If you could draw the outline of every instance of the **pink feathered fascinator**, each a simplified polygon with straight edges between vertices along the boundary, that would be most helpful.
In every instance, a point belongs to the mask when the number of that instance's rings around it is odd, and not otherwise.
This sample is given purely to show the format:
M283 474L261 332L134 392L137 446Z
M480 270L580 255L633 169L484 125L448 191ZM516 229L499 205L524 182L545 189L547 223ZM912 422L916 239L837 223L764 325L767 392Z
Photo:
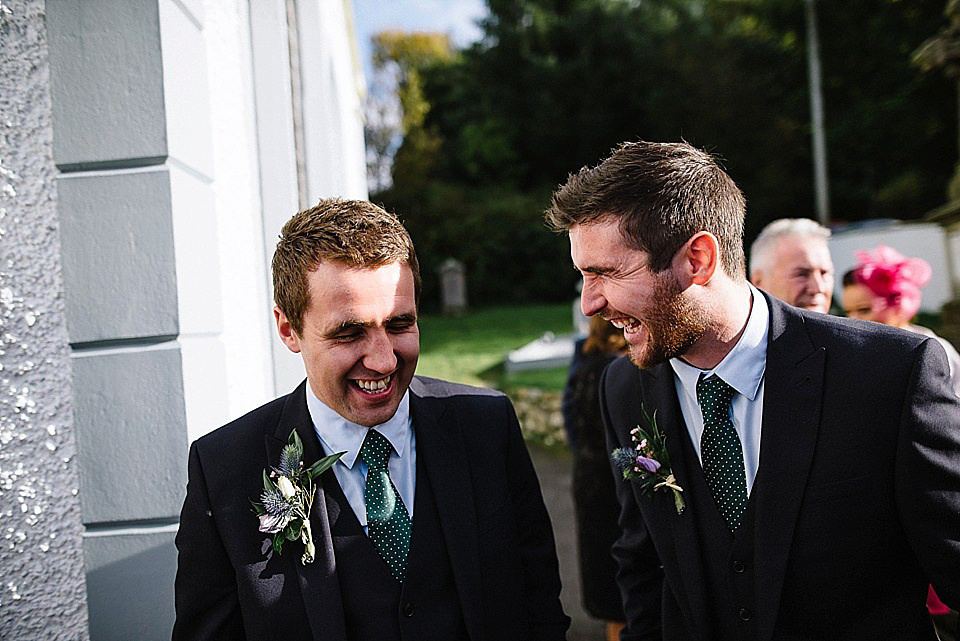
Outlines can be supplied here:
M920 307L921 297L920 289L930 281L932 271L930 266L925 260L918 258L907 258L888 246L881 245L870 251L856 251L858 264L854 271L854 277L857 282L866 286L877 298L874 307L875 311L880 312L886 309L899 311L907 321L916 314Z

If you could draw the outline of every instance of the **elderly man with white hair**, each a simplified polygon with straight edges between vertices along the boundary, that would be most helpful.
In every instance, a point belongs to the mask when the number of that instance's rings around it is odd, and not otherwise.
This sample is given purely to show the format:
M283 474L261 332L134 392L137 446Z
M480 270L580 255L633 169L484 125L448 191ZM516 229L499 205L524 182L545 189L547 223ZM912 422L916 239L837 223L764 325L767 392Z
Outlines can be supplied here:
M829 312L834 284L834 268L827 242L831 231L813 220L804 218L786 218L773 221L764 228L751 246L750 259L750 280L757 287L793 306L825 313Z

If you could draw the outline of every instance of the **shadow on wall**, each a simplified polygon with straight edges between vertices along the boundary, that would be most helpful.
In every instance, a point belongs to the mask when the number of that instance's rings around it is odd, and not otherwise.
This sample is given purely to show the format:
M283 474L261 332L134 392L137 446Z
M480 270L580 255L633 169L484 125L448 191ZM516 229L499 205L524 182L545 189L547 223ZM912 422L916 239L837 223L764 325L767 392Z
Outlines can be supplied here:
M90 638L94 641L169 641L175 617L174 602L174 582L177 558L173 531L147 536L93 536L85 540L88 569L86 584L88 601ZM98 568L97 559L112 559Z

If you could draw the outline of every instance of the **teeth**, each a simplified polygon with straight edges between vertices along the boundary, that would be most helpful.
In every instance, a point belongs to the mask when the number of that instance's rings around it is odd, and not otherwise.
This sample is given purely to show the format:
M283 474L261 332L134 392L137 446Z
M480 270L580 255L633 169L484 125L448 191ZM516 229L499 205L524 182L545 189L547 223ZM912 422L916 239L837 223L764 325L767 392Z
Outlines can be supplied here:
M640 332L642 328L642 323L638 322L634 322L624 328L624 334L635 334Z
M374 380L369 380L357 379L357 383L360 388L366 392L375 393L384 391L390 383L391 377L389 374L388 376L382 379Z
M609 322L615 327L624 331L625 334L633 334L639 332L642 328L642 323L629 317L619 317L621 318L610 319Z

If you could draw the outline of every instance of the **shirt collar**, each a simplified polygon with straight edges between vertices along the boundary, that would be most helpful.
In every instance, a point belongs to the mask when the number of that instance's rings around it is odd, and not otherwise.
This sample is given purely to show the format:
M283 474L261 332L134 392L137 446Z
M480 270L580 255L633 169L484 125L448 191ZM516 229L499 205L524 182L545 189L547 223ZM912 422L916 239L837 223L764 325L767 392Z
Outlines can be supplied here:
M390 442L399 457L403 457L409 449L411 430L409 407L409 389L403 396L396 412L388 421L372 428L348 421L316 397L308 383L306 397L308 409L316 432L327 452L332 453L342 451L346 453L338 460L352 470L368 430L375 428Z
M769 329L769 309L766 299L754 286L748 283L751 294L751 309L744 331L736 344L715 368L706 371L695 367L678 358L672 358L669 362L686 393L696 400L696 383L701 374L707 375L716 374L739 393L753 401L757 395L765 371L767 340Z

